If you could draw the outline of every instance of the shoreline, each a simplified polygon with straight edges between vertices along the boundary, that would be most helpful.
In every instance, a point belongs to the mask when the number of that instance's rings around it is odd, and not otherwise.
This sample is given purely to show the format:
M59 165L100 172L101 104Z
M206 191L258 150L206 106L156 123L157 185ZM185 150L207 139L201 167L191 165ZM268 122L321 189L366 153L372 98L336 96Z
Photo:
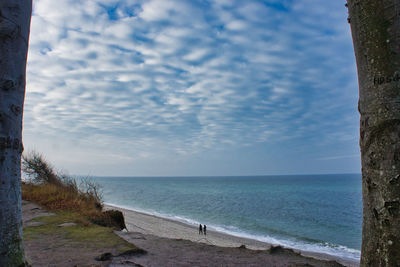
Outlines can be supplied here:
M243 245L247 248L253 250L266 250L270 248L272 244L249 238L236 236L228 233L221 232L207 228L207 235L199 235L197 226L186 223L180 221L162 217L155 215L122 207L109 203L103 205L105 209L116 209L123 212L125 219L125 223L129 232L137 232L143 234L153 235L158 237L179 240L188 240L193 242L216 246L219 247L239 247ZM359 262L354 260L349 259L327 254L307 251L299 249L292 249L295 251L306 257L310 257L322 260L336 261L346 266L355 267L359 266Z

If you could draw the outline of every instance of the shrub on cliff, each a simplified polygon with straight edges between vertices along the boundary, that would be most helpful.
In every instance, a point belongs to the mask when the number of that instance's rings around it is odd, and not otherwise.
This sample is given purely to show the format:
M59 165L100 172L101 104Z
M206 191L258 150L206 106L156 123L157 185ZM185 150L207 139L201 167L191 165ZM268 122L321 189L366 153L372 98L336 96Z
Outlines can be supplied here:
M108 226L120 230L124 229L125 225L122 213L115 211L102 211L103 206L102 201L102 194L100 186L87 178L83 178L78 186L77 182L73 177L56 171L54 167L44 159L42 155L36 152L22 155L22 171L30 178L22 184L22 195L23 199L35 202L51 210L69 210L78 212L84 216L88 221L104 226Z
M22 155L22 171L29 176L28 182L23 185L23 197L27 200L31 200L51 209L62 209L78 211L84 211L101 210L102 206L102 195L99 185L96 184L88 179L83 179L80 185L78 186L77 182L72 176L57 172L53 166L45 160L43 156L36 152Z

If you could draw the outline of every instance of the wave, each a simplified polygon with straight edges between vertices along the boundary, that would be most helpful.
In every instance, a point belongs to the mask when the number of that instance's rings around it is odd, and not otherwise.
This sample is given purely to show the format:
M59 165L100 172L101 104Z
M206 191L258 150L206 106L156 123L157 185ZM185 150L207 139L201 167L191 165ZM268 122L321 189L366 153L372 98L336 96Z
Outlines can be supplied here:
M245 238L267 243L274 245L280 245L284 247L308 252L325 254L351 261L359 261L361 253L359 250L353 249L345 246L328 243L329 242L317 241L313 242L309 241L294 239L286 239L278 238L267 235L252 234L233 226L219 225L208 223L207 226L209 230L213 230L225 234L242 238ZM194 226L198 226L200 222L186 217L159 212L151 210L146 210L129 206L120 205L105 202L106 205L142 213L145 214L175 221Z

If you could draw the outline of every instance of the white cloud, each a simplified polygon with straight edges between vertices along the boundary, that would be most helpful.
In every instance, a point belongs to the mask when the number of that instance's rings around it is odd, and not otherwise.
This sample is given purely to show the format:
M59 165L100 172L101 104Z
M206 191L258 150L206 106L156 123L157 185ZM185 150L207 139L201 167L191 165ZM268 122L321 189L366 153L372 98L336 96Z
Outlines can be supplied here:
M197 49L193 51L192 51L188 54L183 57L183 59L191 61L196 61L201 59L209 53L209 50L207 49Z
M226 24L226 28L230 30L237 31L239 31L247 29L248 27L247 23L243 21L239 20L234 20Z
M291 3L275 1L248 1L244 2L222 1L205 2L201 1L116 1L96 0L83 2L71 0L37 0L34 5L28 67L28 77L24 133L28 148L38 141L44 146L41 136L46 136L50 143L64 143L59 146L68 149L67 143L78 139L89 152L80 156L78 160L103 150L120 159L133 162L139 158L163 157L173 153L187 156L213 149L222 150L227 147L269 144L283 139L312 138L311 129L330 142L332 136L327 131L339 131L338 136L353 135L354 116L350 108L343 108L353 104L356 94L349 93L355 85L354 72L348 69L354 60L335 56L344 48L347 56L352 53L348 32L342 32L347 22L342 20L343 14L338 11L325 13L334 10L338 4L325 2L317 8L306 8L315 5L308 0L303 0ZM336 124L326 125L332 113L336 114ZM339 104L333 106L332 99L340 99ZM276 8L272 5L282 4L285 8ZM79 147L74 148L78 154Z

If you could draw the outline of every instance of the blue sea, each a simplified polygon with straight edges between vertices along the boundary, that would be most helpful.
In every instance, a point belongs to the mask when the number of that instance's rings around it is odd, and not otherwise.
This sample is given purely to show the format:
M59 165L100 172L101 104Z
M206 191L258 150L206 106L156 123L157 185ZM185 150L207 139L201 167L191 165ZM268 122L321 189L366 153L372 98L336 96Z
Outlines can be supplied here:
M234 235L308 251L325 253L354 261L360 259L362 213L361 186L361 174L335 174L328 175L255 176L227 177L93 177L93 180L102 186L104 201L110 204L167 218L195 225L206 224L208 228Z

